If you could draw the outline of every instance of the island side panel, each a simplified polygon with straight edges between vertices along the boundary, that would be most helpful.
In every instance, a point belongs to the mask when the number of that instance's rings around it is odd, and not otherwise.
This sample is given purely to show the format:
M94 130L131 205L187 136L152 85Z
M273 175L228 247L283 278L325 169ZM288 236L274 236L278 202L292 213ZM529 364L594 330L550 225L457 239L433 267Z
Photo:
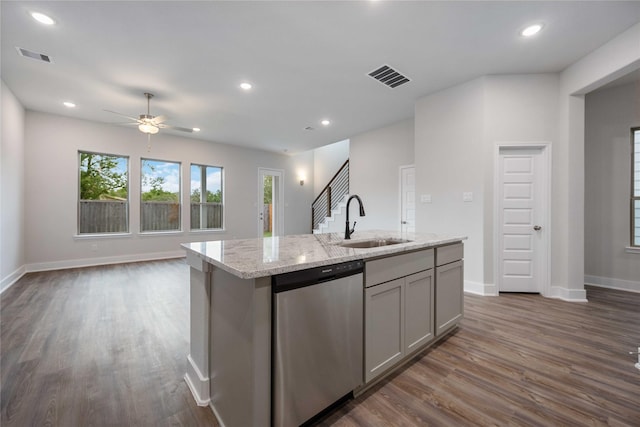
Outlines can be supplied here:
M223 270L214 267L212 273L211 318L210 329L211 355L210 362L211 382L210 387L211 405L222 426L265 426L270 424L271 364L271 278L241 279Z
M190 344L187 368L185 379L198 405L207 406L210 402L210 376L209 372L210 333L209 328L210 322L211 266L192 253L187 253L187 262L190 266Z

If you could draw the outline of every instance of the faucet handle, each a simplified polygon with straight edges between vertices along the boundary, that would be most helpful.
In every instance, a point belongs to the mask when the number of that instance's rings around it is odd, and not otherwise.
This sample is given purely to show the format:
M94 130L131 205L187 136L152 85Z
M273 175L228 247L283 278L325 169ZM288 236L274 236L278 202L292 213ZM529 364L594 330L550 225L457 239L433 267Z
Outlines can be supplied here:
M351 228L350 233L353 233L355 230L356 225L357 221L354 221L353 227Z

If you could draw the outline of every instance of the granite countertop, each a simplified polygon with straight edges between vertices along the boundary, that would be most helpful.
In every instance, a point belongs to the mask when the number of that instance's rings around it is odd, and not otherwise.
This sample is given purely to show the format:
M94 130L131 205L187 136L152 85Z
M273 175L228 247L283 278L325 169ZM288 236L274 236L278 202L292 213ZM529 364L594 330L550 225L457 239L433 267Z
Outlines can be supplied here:
M467 236L443 235L428 233L405 233L377 230L366 230L353 233L351 242L373 239L407 239L411 242L371 248L347 248L338 245L344 241L344 235L340 233L293 235L280 237L212 241L181 244L185 249L205 261L242 279L251 279L354 260L360 260L433 247L465 240Z

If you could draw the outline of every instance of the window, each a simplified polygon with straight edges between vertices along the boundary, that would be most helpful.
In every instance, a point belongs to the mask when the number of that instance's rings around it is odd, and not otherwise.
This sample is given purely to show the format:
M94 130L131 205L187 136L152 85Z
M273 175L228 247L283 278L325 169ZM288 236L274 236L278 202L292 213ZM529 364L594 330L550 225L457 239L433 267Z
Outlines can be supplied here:
M180 163L146 159L141 159L141 231L175 231L181 229L180 212Z
M191 230L218 229L223 229L222 167L219 167L191 164L190 209Z
M631 141L632 147L631 154L631 247L640 247L640 128L633 128L631 131Z
M129 210L128 189L128 157L98 153L85 152L79 151L79 195L78 218L78 234L125 233L129 231L128 214Z

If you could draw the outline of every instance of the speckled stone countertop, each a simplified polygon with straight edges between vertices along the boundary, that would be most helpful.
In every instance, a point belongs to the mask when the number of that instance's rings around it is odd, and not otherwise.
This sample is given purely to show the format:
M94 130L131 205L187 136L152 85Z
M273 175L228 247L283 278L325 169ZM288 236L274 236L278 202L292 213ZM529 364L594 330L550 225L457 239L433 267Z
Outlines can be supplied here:
M371 248L349 248L338 245L344 241L342 233L294 235L279 237L214 241L186 243L182 246L205 261L242 279L250 279L275 275L288 272L354 260L360 260L433 247L465 240L467 236L442 235L427 233L408 233L402 234L398 232L375 230L355 232L350 242L374 239L407 239L411 242Z

